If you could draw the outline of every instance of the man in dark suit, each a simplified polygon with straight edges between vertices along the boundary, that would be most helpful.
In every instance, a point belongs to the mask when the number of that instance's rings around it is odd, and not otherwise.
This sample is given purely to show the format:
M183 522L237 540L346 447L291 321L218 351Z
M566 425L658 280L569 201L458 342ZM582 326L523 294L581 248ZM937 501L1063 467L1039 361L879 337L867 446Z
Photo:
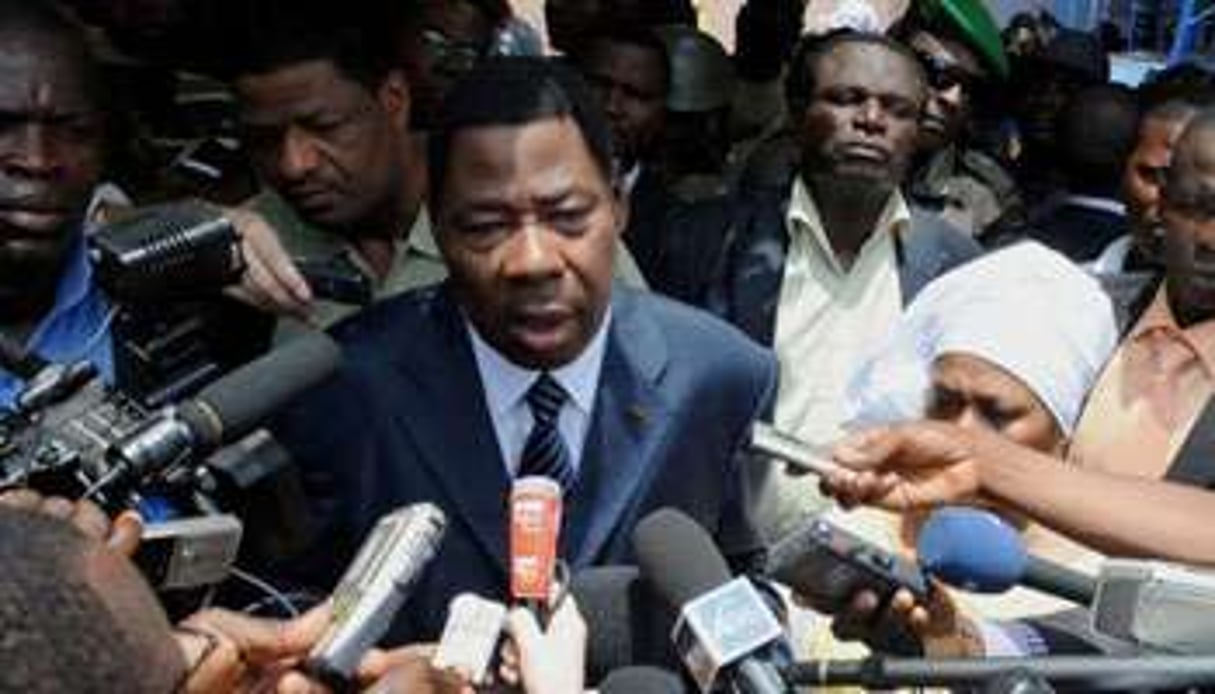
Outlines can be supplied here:
M801 164L795 177L780 189L755 191L742 200L709 301L710 309L737 325L760 343L773 346L781 363L781 382L773 417L776 426L808 440L826 442L840 436L844 413L844 389L869 344L882 340L907 303L932 279L979 253L977 243L935 215L910 207L899 190L913 153L927 90L923 69L906 47L878 34L840 33L802 42L792 58L787 84L790 113L800 141ZM765 532L777 536L823 506L813 480L788 478L773 471L762 483Z
M451 274L447 283L382 303L334 329L345 348L345 371L284 418L277 432L296 457L323 533L312 550L288 569L318 586L329 587L377 517L403 504L426 501L438 504L449 517L446 539L390 634L389 642L437 637L451 596L466 590L503 600L507 584L507 503L513 477L549 475L564 487L565 513L559 553L574 568L629 561L631 528L648 512L667 505L682 509L712 531L726 554L744 565L762 549L751 527L745 478L736 454L775 385L772 359L734 330L710 316L659 298L612 286L612 248L625 221L624 205L611 176L611 132L578 78L563 65L533 57L490 60L454 89L431 138L430 169L437 241Z
M1127 215L1120 190L1123 172L1128 157L1135 145L1138 108L1133 92L1123 86L1101 85L1084 90L1072 98L1060 118L1059 166L1063 174L1065 188L1058 196L1048 199L1031 212L1023 230L1023 235L1049 246L1077 262L1093 262L1109 244L1129 231ZM998 243L1009 234L998 234L995 239Z

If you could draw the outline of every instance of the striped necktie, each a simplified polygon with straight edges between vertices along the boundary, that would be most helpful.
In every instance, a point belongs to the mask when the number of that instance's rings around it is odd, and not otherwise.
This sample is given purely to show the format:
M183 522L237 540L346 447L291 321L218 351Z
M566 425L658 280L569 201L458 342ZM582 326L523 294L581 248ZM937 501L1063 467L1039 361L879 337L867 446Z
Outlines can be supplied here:
M568 393L545 371L530 388L525 398L533 416L534 424L524 446L519 473L519 477L535 475L549 477L557 482L567 491L574 482L576 474L569 457L570 453L561 437L558 425L559 413L568 399Z

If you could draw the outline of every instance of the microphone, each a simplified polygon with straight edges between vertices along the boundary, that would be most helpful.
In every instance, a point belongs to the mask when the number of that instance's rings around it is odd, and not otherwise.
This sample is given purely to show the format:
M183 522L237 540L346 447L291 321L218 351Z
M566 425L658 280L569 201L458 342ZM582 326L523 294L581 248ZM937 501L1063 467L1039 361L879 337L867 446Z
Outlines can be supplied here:
M95 487L94 492L100 492L114 484L161 470L191 456L203 456L223 446L241 439L288 402L330 376L336 369L340 360L340 349L327 335L318 332L305 335L241 367L204 388L195 398L166 409L111 445L105 452L112 468Z
M510 592L512 600L528 606L542 624L547 623L549 602L557 561L557 543L562 521L562 491L555 480L543 476L531 476L516 479L511 492L509 513L510 517Z
M597 690L602 694L683 694L686 690L682 680L675 674L665 669L649 666L630 666L612 671L600 684Z
M428 502L401 508L380 519L361 547L331 595L333 620L307 658L306 669L336 690L345 690L363 655L385 634L413 586L437 552L445 532L446 518L440 509Z
M782 461L798 474L810 474L822 477L839 469L839 465L834 462L830 448L826 446L813 444L796 438L764 422L757 422L753 425L748 446L749 452Z
M1215 632L1210 626L1215 617L1215 575L1161 562L1130 560L1105 561L1097 578L1027 554L1018 533L1002 521L987 512L963 508L945 508L934 513L925 524L919 540L920 560L925 569L950 585L978 592L1001 592L1020 584L1088 607L1093 630L1108 637L1178 653L1205 654L1215 651Z
M917 542L918 559L922 568L947 584L972 592L999 593L1021 585L1085 606L1093 602L1097 586L1094 577L1051 561L1029 555L1025 550L1020 533L990 512L968 507L947 507L934 512L925 523Z
M708 534L689 517L673 509L662 509L644 518L633 531L633 543L642 575L654 586L661 599L671 606L679 606L679 618L672 635L674 647L702 692L708 692L722 680L729 682L739 691L749 694L774 694L787 689L774 667L767 660L762 650L781 641L783 634L781 626L766 605L763 598L746 577L732 579L726 562Z
M587 624L588 640L586 658L587 684L598 682L613 671L640 661L639 640L644 630L643 617L653 612L641 604L642 585L637 568L632 566L606 566L587 569L572 575L569 588Z
M793 687L858 686L867 689L888 689L913 687L975 687L1014 673L1081 691L1125 691L1145 689L1183 689L1215 684L1215 656L1191 657L1154 655L1136 657L1068 656L1026 658L1022 657L999 657L976 659L912 659L876 657L849 661L810 661L782 668L782 676Z
M471 593L462 593L454 598L449 605L449 614L432 661L436 669L455 671L473 685L485 685L490 665L496 653L507 616L506 607L498 602L486 599Z
M1111 637L1176 653L1199 655L1215 653L1215 574L1157 561L1111 560L1103 563L1091 611L1093 630Z

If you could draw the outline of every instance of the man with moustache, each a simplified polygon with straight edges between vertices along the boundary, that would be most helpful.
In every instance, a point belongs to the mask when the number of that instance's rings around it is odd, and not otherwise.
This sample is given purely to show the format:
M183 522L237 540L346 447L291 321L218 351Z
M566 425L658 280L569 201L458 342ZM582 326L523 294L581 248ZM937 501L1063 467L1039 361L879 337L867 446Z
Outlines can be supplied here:
M801 145L801 168L786 188L758 192L742 203L709 304L711 309L734 323L761 344L773 346L781 362L781 383L773 417L777 427L810 441L829 442L841 434L845 388L865 345L883 338L906 305L927 282L979 253L978 244L934 215L909 206L899 189L913 153L927 88L921 65L904 46L878 34L836 33L825 38L804 40L793 57L787 82L791 118ZM778 534L823 505L812 481L787 476L774 466L760 483L766 533Z
M445 283L381 302L334 329L345 350L344 371L289 412L274 430L296 459L322 530L311 551L280 567L283 579L329 588L379 516L403 504L426 501L440 505L450 520L438 558L428 567L389 635L390 643L437 637L449 599L465 590L502 600L507 597L508 499L514 478L535 475L551 477L565 490L560 554L573 569L629 561L631 529L649 512L668 505L682 510L712 531L727 557L745 564L760 546L751 526L749 496L737 453L774 387L775 366L767 354L731 327L689 307L613 284L613 249L627 220L626 206L612 167L612 132L587 87L566 64L539 58L500 58L487 61L454 88L443 107L430 141L429 168L436 241L450 274Z

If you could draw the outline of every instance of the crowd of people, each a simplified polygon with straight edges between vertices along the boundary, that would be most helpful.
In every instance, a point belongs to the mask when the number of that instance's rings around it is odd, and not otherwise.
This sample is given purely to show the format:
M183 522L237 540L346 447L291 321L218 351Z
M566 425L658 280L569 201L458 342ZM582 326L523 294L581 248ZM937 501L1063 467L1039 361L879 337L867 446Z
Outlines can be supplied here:
M286 473L308 517L306 537L247 550L240 560L286 593L328 595L378 518L406 504L432 502L449 517L445 540L380 645L362 661L357 684L371 691L465 691L473 684L430 663L453 597L466 591L505 601L509 573L508 504L514 480L532 475L554 479L565 500L558 552L571 571L633 563L632 530L653 510L675 507L707 529L736 573L761 575L768 547L813 519L825 518L911 558L926 514L944 504L982 505L1017 528L1035 553L1088 572L1106 557L1149 557L1198 566L1215 565L1215 494L1215 414L1215 74L1195 62L1165 67L1134 87L1114 84L1102 39L1039 16L1019 16L1002 32L982 0L917 0L884 32L849 25L803 34L804 0L747 0L737 18L733 52L698 27L690 1L547 0L547 42L502 0L6 1L0 2L0 335L19 350L59 364L87 360L112 388L145 394L151 374L169 373L141 339L173 345L168 324L181 310L204 325L190 350L160 346L178 362L199 357L221 371L311 331L326 330L343 348L340 370L267 423L292 460ZM182 615L166 611L128 559L140 542L137 513L108 518L91 504L12 489L0 496L0 689L7 691L328 691L301 664L332 618L325 600L298 618L255 617L217 607ZM863 593L838 615L802 594L788 604L795 654L829 658L851 640L883 652L892 620L931 658L1102 650L1097 636L1052 620L1065 605L1019 594L981 601L939 585L923 605L903 593L885 605ZM126 305L100 286L89 238L147 205L196 198L235 229L240 278L182 307ZM588 628L571 598L542 626L526 609L511 612L497 679L534 694L582 692ZM832 449L838 467L821 479L748 452L753 423ZM8 364L0 372L0 408L20 408L31 377ZM316 280L318 266L367 293L355 300Z

